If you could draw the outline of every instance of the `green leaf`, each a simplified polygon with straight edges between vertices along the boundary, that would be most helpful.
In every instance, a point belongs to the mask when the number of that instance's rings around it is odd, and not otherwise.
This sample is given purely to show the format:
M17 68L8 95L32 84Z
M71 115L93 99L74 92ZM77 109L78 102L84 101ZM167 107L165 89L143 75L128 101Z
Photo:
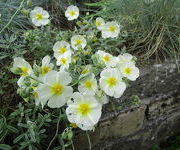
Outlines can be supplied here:
M0 144L0 149L3 150L12 150L12 147L8 145L4 144Z
M13 142L14 144L19 142L24 136L24 134L22 134L20 135L13 140Z
M28 128L30 127L26 124L20 123L18 123L18 126L25 128L29 129Z
M58 147L55 147L51 150L61 150L63 148L60 146L56 146Z
M9 131L10 131L14 133L18 133L18 129L15 128L15 127L8 125L7 127Z

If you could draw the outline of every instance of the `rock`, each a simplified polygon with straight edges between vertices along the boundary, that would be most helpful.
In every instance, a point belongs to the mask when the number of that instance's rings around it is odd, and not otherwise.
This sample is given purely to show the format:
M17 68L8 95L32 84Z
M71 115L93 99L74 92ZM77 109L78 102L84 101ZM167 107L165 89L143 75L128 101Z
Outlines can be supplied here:
M105 115L103 115L100 122L98 126L94 132L90 132L90 137L93 150L147 150L152 147L153 144L156 144L180 132L180 75L175 64L170 62L167 62L163 64L157 64L150 67L149 66L141 69L141 75L139 79L131 84L131 85L120 99L120 100L111 100L115 101L116 105L122 105L122 102L129 100L132 95L138 95L143 103L139 106L131 106L127 107L122 110L111 111L110 106L111 105L107 105L105 109ZM85 132L79 131L75 137L77 138L74 141L75 145L75 149L80 150L84 150L89 149L88 141Z

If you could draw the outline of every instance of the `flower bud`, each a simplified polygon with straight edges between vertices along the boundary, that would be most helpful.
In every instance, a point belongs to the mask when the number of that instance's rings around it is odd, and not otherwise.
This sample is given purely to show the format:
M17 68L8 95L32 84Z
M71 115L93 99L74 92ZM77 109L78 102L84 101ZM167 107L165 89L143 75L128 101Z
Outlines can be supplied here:
M24 9L24 7L21 11L22 14L26 16L28 16L30 12L28 9Z
M71 128L66 128L62 134L62 138L66 140L71 140L73 136L73 132Z
M27 87L26 90L27 93L29 93L33 92L33 88L31 87Z
M82 23L81 21L77 21L76 23L79 27L80 25L81 27Z
M32 0L27 0L27 5L28 7L32 7Z
M73 131L71 130L70 129L67 135L69 141L70 140L73 138Z

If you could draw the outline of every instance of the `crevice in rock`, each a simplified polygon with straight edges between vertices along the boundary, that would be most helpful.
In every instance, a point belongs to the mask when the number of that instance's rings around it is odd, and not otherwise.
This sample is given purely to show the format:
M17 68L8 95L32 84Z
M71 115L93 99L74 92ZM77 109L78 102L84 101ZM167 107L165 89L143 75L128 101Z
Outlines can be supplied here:
M146 119L149 120L149 105L146 105L145 116Z

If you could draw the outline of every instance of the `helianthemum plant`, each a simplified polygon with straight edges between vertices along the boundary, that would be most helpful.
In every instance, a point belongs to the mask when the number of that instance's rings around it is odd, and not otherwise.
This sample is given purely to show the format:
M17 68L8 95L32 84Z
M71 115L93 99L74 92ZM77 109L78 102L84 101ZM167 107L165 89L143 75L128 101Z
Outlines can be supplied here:
M48 55L43 58L41 64L36 64L32 67L22 58L18 57L14 58L14 62L12 70L15 73L20 75L18 82L20 94L27 102L27 99L34 100L36 105L41 105L43 108L47 106L51 108L61 109L62 107L66 109L65 113L70 123L74 124L83 130L90 130L94 129L100 118L102 113L102 109L103 105L108 103L111 97L120 98L126 89L127 85L127 81L135 81L139 75L139 70L135 65L135 57L127 53L117 55L119 56L114 56L114 52L107 50L112 49L113 45L110 45L112 41L120 40L119 38L121 30L121 26L115 21L106 22L103 18L98 17L94 20L90 19L88 24L87 20L77 21L78 28L77 26L73 32L66 31L65 34L61 34L58 41L55 42L50 53L55 57L52 58ZM36 7L31 11L30 16L33 24L38 27L47 25L50 21L48 12L39 7ZM77 19L79 16L79 9L75 6L69 6L65 12L65 15L69 21ZM29 92L23 93L27 87L32 89ZM25 84L28 80L29 84Z

